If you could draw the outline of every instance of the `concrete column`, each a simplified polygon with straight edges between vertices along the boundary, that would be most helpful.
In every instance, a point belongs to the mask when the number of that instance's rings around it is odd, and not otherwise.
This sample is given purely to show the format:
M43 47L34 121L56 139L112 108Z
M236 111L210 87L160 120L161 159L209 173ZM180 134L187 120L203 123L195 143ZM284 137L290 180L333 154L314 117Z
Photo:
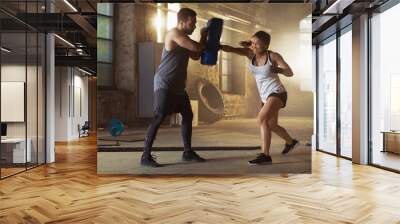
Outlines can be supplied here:
M55 129L55 45L54 34L50 33L46 35L46 97L46 163L50 163L55 162L55 147L54 143ZM51 1L46 1L47 12L54 12L55 10L54 6Z
M368 15L361 15L361 16L353 20L352 29L352 70L353 74L352 79L352 93L353 97L352 102L352 159L354 163L361 164L368 164Z
M114 54L114 81L116 88L120 90L124 90L132 93L135 92L136 87L135 85L135 81L136 53L136 38L135 34L136 32L134 24L135 20L135 5L130 3L125 4L115 4L114 39L115 37L114 46L115 51ZM129 32L125 31L129 30Z
M317 56L316 58L317 53L317 49L315 45L312 45L312 82L313 102L313 115L314 113L313 120L313 133L311 139L312 146L312 150L316 150L317 149L316 145L317 127L317 119L316 119L318 111L317 110L317 84L317 66L316 66L318 62L317 61Z
M54 146L55 126L55 60L54 47L55 49L54 34L47 34L46 39L46 59L47 63L46 68L46 147L46 163L51 163L55 161L55 150Z

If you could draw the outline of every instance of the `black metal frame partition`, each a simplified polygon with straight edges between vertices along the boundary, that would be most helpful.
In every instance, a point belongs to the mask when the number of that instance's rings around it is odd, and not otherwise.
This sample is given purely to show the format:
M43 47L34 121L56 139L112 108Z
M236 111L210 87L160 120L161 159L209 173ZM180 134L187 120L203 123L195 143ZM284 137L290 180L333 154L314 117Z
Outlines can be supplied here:
M341 141L340 136L341 127L340 124L340 77L340 36L346 32L340 32L345 30L351 23L343 28L339 28L339 26L335 24L337 30L335 33L329 36L325 36L323 39L319 40L316 46L316 115L316 145L317 151L329 154L338 157L350 160L352 159L341 155L340 142ZM323 149L319 149L319 115L318 111L319 107L319 63L318 65L319 57L319 53L318 49L320 44L333 36L336 35L336 59L336 66L337 70L336 73L337 77L336 82L336 120L337 124L336 137L336 154L325 151ZM368 110L367 114L368 118L368 122L367 126L368 130L368 165L369 165L386 170L398 173L400 173L400 170L394 169L373 163L373 158L372 125L372 87L371 83L372 75L372 63L371 59L372 53L371 51L372 47L372 32L371 25L372 15L374 12L381 13L389 9L398 4L400 4L400 0L389 0L384 4L374 9L367 11L368 15L367 46L368 46L367 63L368 68L367 71L368 94L367 96Z
M351 32L351 23L341 28L335 25L336 31L332 34L321 40L319 42L316 46L316 106L316 150L324 153L342 158L349 160L353 159L342 155L341 154L341 131L340 102L341 104L340 97L340 77L341 73L340 60L340 37L347 32ZM319 148L319 121L320 123L319 116L319 93L320 90L319 85L319 50L320 44L325 42L329 42L331 41L336 41L336 62L335 60L336 66L336 154L324 150ZM332 39L333 35L336 38Z
M24 27L25 41L25 73L24 96L24 106L25 138L25 169L11 174L3 177L2 168L0 166L0 180L10 177L45 164L46 164L47 160L47 154L46 150L47 146L47 128L46 130L47 122L47 115L46 111L47 105L46 99L47 93L47 46L46 32L42 32L34 28L23 22ZM28 167L28 155L27 151L28 143L28 127L27 120L28 122L27 109L27 100L28 92L27 94L28 71L28 30L32 30L36 35L36 137L36 162L32 165ZM44 90L42 93L42 97L44 97L42 100L43 105L42 107L44 115L41 119L44 124L42 152L45 154L42 155L43 163L39 163L39 67L39 34L44 34L43 37L42 42L44 50L42 49L41 53L43 53L42 58L44 61L42 69L42 82ZM28 1L26 0L22 2L25 3L25 12L27 12L27 3L32 2L36 3L36 11L39 12L39 2L43 3L44 1ZM2 36L3 32L0 32L0 45L2 45ZM2 66L2 57L0 53L0 69ZM0 70L0 82L1 80L1 68ZM1 155L1 146L0 144L0 157ZM2 9L1 9L2 12L8 12ZM22 21L16 19L20 22ZM47 13L47 6L46 11Z
M2 124L1 119L1 95L2 97L1 92L1 82L2 72L1 65L2 57L2 53L0 49L0 124ZM2 148L0 143L0 163L1 165L1 161L2 155L1 157L2 152ZM0 48L2 45L2 32L0 32ZM0 181L2 178L2 168L0 165ZM0 23L0 31L2 27L2 23Z
M372 59L371 61L372 55L372 25L373 13L382 13L398 4L400 4L400 0L389 0L380 6L372 10L368 11L368 29L367 33L368 43L368 52L367 56L368 64L368 73L367 77L368 83L368 115L367 113L368 119L368 165L370 165L378 168L397 173L400 173L400 170L395 169L373 163L373 152L372 129L372 95L373 91L372 86Z
M341 124L341 99L340 95L341 91L340 85L341 83L342 71L340 53L341 55L340 48L341 41L340 40L341 36L348 32L352 32L352 24L350 24L337 31L337 74L338 72L337 79L337 93L339 93L339 97L337 97L337 127L338 125L337 132L338 139L337 142L337 149L338 155L342 158L348 159L349 160L353 160L351 159L353 158L342 155L341 144L341 133L342 129Z

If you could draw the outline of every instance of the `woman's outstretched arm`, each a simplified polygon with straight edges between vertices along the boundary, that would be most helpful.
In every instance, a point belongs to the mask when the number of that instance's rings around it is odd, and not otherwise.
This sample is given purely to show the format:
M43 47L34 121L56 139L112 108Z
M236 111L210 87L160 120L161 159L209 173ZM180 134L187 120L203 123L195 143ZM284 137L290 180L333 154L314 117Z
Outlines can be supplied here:
M227 45L220 45L220 48L222 51L234 53L242 56L246 56L246 57L250 58L252 57L252 53L251 49L250 49L246 47L242 47L240 48L234 47Z

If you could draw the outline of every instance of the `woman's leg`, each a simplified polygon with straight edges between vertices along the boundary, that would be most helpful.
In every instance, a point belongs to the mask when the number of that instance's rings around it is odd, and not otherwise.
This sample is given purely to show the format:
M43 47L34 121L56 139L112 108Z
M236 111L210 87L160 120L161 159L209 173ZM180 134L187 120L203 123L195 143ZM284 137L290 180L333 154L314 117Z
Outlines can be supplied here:
M268 122L268 126L271 131L275 133L279 136L286 141L285 147L284 148L282 152L282 154L286 154L290 151L299 143L298 140L292 138L284 128L278 125L278 116L280 108L279 109L275 111L275 113L270 116L273 117L266 122Z
M261 150L265 155L269 155L270 146L271 142L271 132L275 127L272 122L271 124L269 121L270 120L277 116L279 110L282 106L283 104L281 100L279 98L275 97L268 97L267 101L262 108L258 115L258 122L260 126L261 136L262 145L261 146Z
M278 136L285 140L286 144L290 145L290 143L291 145L293 140L292 138L288 133L285 128L284 128L279 125L278 126L278 121L279 109L272 117L269 121L268 119L269 126L272 132L276 133Z

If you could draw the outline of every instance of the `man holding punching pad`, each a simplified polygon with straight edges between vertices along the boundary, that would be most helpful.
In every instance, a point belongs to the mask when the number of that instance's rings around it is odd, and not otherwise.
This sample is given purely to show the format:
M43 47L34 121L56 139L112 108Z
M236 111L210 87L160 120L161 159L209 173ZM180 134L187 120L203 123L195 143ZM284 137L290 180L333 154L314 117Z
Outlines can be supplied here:
M153 119L148 129L144 145L144 151L140 161L142 166L158 167L161 165L156 162L154 157L151 153L151 149L158 130L165 117L170 114L179 112L182 116L182 122L181 129L184 146L184 151L182 157L182 161L191 161L204 162L205 160L192 150L191 146L192 128L192 123L193 115L189 98L185 90L187 75L187 71L189 58L196 60L200 59L201 53L205 48L207 35L206 27L201 29L201 37L199 43L189 38L196 27L196 12L188 8L183 8L178 11L177 17L178 23L176 27L167 32L165 39L165 45L163 50L159 67L154 79L154 92L155 96L154 115Z

